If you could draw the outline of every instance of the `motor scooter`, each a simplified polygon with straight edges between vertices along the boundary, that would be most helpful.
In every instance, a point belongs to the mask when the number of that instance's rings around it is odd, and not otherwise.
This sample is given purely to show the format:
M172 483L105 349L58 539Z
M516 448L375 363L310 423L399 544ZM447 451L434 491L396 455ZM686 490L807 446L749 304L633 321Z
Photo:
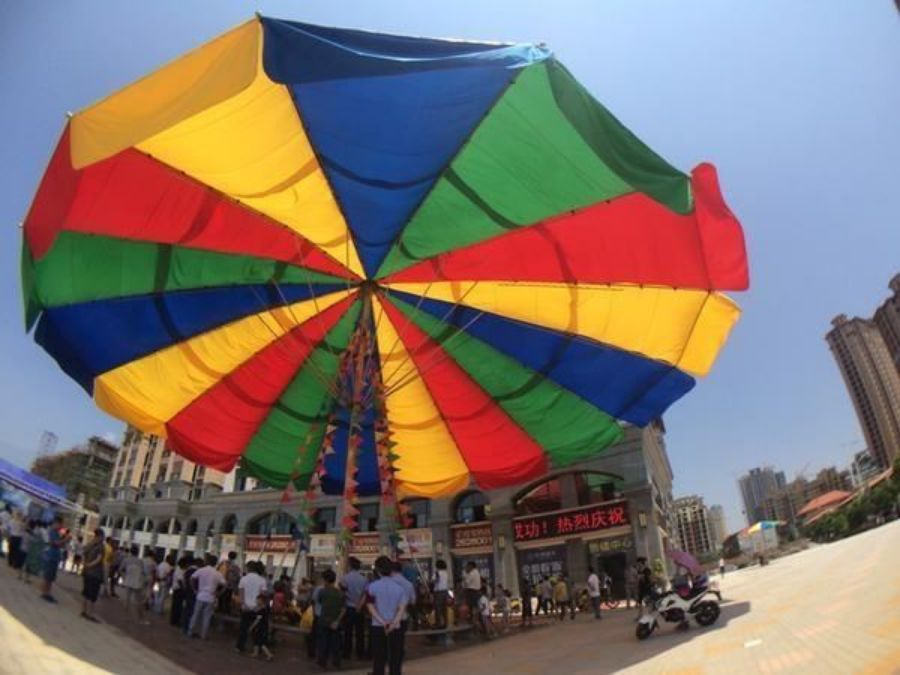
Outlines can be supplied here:
M662 622L677 623L685 629L691 616L701 626L713 625L720 615L720 605L713 595L719 595L710 590L708 579L697 579L692 589L684 596L673 590L664 593L655 588L644 601L644 608L636 628L636 637L640 640L647 639Z

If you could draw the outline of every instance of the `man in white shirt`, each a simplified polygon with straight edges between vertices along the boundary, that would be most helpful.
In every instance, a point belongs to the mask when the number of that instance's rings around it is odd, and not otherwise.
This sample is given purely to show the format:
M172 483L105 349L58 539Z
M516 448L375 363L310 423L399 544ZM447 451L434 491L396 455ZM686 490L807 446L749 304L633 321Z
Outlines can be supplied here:
M594 613L595 619L601 619L601 587L599 576L595 573L594 568L590 567L588 568L589 574L586 584L592 608Z
M482 579L479 571L474 562L468 562L465 567L463 578L463 583L466 603L469 609L471 618L474 624L479 618L478 605L481 593Z
M243 652L245 648L250 628L256 615L258 598L261 594L265 594L267 589L267 580L259 573L264 571L262 563L258 561L250 561L247 565L248 573L239 580L237 588L240 599L241 619L236 647L236 651Z
M175 560L174 554L169 554L156 568L157 591L154 603L154 609L155 613L161 615L164 611L165 602L169 594L172 584Z
M10 522L12 518L11 515L11 509L9 505L6 505L0 513L0 557L3 557L2 544L3 539L8 537L8 531ZM9 565L12 566L12 562L10 558Z
M188 636L193 636L199 622L200 626L200 638L206 640L217 596L226 587L226 579L214 567L216 560L214 556L207 556L202 567L193 574L190 580L196 594L195 604L188 631Z
M147 574L143 561L139 556L139 545L131 545L128 557L124 559L121 570L123 579L123 585L126 589L125 604L126 613L128 613L131 606L135 607L138 620L143 626L150 623L145 620L144 605L146 598L146 589L148 585Z
M435 629L445 629L447 626L447 606L449 586L449 576L446 561L439 559L436 563L436 571L434 579L434 584L433 593L435 612Z

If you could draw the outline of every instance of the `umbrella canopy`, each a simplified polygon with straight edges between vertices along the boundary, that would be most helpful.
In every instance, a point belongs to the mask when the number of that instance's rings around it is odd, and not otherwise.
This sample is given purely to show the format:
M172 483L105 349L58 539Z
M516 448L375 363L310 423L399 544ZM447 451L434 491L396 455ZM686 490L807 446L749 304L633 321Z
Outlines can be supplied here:
M668 549L665 554L677 565L684 567L691 575L698 576L705 573L704 567L689 553L678 549Z
M327 492L446 496L474 483L485 488L519 483L597 453L621 437L623 423L645 425L662 413L709 371L740 311L721 291L746 289L748 276L742 230L720 195L715 169L704 163L687 176L656 155L599 104L543 46L410 38L258 17L78 113L67 123L24 225L22 269L27 323L39 344L108 412L146 432L166 437L170 448L194 461L223 470L240 467L268 484L321 487Z

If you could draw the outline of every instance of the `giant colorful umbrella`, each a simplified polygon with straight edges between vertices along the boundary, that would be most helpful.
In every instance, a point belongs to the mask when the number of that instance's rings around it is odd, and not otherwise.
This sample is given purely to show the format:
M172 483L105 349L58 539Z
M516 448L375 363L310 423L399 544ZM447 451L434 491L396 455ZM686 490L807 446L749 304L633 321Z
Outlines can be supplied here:
M702 163L689 176L674 169L629 132L541 45L484 43L393 36L261 18L247 22L69 118L24 226L23 278L27 323L39 344L108 412L144 431L166 437L169 448L194 461L226 471L235 466L271 485L332 492L446 496L473 484L486 488L516 484L593 455L621 438L623 424L647 425L707 374L740 311L721 291L748 287L742 230L720 195L714 167Z

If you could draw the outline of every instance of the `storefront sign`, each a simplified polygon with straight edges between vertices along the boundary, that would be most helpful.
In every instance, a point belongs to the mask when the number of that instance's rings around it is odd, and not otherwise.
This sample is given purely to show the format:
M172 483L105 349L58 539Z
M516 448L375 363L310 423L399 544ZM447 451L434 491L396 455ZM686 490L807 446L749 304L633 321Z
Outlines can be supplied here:
M594 540L589 543L589 552L597 554L627 552L634 548L634 541L632 536L625 536L623 537L614 537Z
M562 573L567 573L567 558L566 545L520 550L517 554L521 578L528 579L535 585L545 577L557 576Z
M630 524L626 500L582 507L546 514L541 514L513 519L513 534L515 543L544 539L574 537Z
M400 539L398 545L401 558L431 558L433 549L432 538L432 532L430 528L407 529L399 532Z
M229 552L237 549L237 535L233 534L222 534L221 537L221 548L220 546L222 552Z
M365 532L363 533L354 533L349 545L349 555L362 559L372 560L380 555L380 536L378 532Z
M483 522L464 525L459 525L451 527L452 545L452 550L457 551L464 552L468 550L487 549L491 549L492 545L492 525L488 522Z
M315 558L334 558L336 554L336 536L333 534L310 534L309 555Z
M297 551L297 542L289 535L272 535L268 537L265 535L247 535L244 549L248 552L285 553L292 553ZM225 543L223 539L223 550L226 550Z

